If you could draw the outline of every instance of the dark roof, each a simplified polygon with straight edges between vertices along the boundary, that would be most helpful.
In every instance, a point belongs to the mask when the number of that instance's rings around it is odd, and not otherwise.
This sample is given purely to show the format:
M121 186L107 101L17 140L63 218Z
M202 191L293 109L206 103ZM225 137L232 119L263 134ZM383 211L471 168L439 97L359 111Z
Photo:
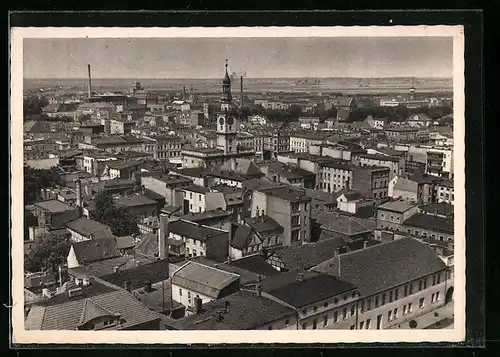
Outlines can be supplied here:
M363 198L363 194L359 191L355 190L351 190L349 191L344 193L344 195L348 201L352 201L359 200Z
M83 295L73 298L67 298L59 303L53 301L55 298L49 300L50 304L36 304L32 305L26 319L25 326L26 330L76 330L78 325L90 319L97 318L103 316L115 315L120 317L121 323L112 329L126 329L149 322L161 320L161 315L152 312L131 295L123 289L108 287L106 292L93 294L84 292ZM98 283L94 281L89 288Z
M78 261L81 264L112 258L119 257L120 255L115 238L103 238L99 239L94 239L73 243L72 246Z
M439 202L441 203L434 203L426 205L419 207L422 212L432 215L453 216L454 214L454 206L448 203L444 202Z
M167 261L163 260L155 260L155 261L137 266L132 268L121 270L115 273L109 274L101 277L101 279L118 286L123 287L126 281L129 281L133 290L143 287L145 282L148 281L152 283L156 283L168 279L169 275L167 267Z
M150 257L156 257L158 254L158 241L156 233L147 233L140 236L140 240L135 246L135 252Z
M318 265L312 270L337 276L356 285L363 296L368 296L378 292L402 285L409 282L445 269L446 265L437 255L433 249L413 238L403 238L340 255Z
M216 300L203 305L201 314L194 314L172 322L172 328L180 330L252 330L272 323L294 314L294 310L270 299L264 297L248 291L238 291L238 292L222 299ZM229 309L227 313L224 313L220 321L215 317L219 310L225 310L226 302L229 302Z
M435 176L420 172L417 172L411 175L410 175L408 179L409 179L420 184L427 184L438 183L444 180L445 179Z
M290 186L285 186L285 187L265 189L259 189L268 195L279 198L286 201L293 202L310 202L311 198L305 195L299 190L294 187Z
M322 229L340 233L347 235L354 235L362 233L369 232L373 231L376 227L376 222L371 220L364 220L357 218L339 215L329 222L321 226Z
M88 237L92 235L93 238L102 238L113 237L112 233L109 226L103 224L97 221L83 217L78 218L65 224L67 228L76 232L84 236Z
M232 213L228 211L222 210L209 210L211 211L207 211L198 213L191 213L181 216L181 219L187 220L193 222L201 222L214 219L220 219L225 218L231 216Z
M243 219L247 225L248 225L261 235L270 232L276 232L283 233L284 230L283 227L272 218L266 215L258 217L248 218Z
M244 225L238 225L236 229L233 237L231 242L231 246L237 249L242 250L247 247L251 240L253 236L251 227Z
M329 259L336 255L335 250L344 246L345 242L339 238L335 238L315 242L317 243L311 243L295 246L287 246L275 251L275 253L283 262L288 270L296 269L297 268L308 269Z
M404 221L403 224L407 226L415 227L450 234L454 233L454 218L445 218L437 216L428 215L428 214L417 213L412 216Z
M264 292L296 308L300 308L356 289L354 285L330 275L311 271L303 271L303 281L298 281L298 273L296 270L269 277L262 282L263 293Z
M144 195L133 195L131 196L123 196L118 198L114 200L116 207L127 207L138 206L151 205L155 205L158 203Z
M207 226L202 226L195 223L179 219L180 220L171 221L169 224L169 231L174 234L176 234L184 237L193 238L197 240L206 241L207 239L222 235L228 234L226 232L214 229Z
M269 264L266 262L264 257L260 254L255 254L253 255L247 256L240 259L234 260L231 262L231 266L235 266L242 269L249 271L262 276L269 276L281 273L275 269Z
M211 191L210 190L210 189L206 187L197 185L191 185L189 186L183 187L182 190L195 192L201 194L205 194Z
M33 204L34 206L43 210L51 213L55 213L73 210L75 210L75 207L69 205L61 201L57 200L53 199L55 200L49 200L37 202Z

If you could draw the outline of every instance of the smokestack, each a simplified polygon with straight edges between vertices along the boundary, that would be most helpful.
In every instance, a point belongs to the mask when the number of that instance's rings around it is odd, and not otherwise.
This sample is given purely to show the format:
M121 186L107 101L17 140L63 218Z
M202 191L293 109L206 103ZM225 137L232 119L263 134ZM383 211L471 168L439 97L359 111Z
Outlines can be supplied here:
M160 214L160 223L158 231L158 246L159 258L163 260L168 258L168 245L169 227L168 229L169 220L168 216L164 214Z
M91 75L91 67L89 63L88 65L88 96L89 98L92 96L92 92Z
M77 207L82 208L82 194L81 185L81 181L82 180L78 179L74 182L76 182L76 203Z
M187 99L186 94L186 88L187 87L183 86L183 99L186 100Z
M231 250L231 246L233 235L233 230L234 228L232 223L230 223L228 237L228 258L227 263L230 264L232 263Z
M240 105L242 108L244 104L243 101L243 76L241 76L240 79Z

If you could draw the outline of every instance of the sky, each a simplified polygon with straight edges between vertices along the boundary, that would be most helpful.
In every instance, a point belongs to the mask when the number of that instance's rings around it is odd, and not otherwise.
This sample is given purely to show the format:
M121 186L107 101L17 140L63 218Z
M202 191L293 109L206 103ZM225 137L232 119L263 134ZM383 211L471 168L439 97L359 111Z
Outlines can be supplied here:
M158 38L88 39L84 38L66 39L24 39L24 78L87 78L87 64L91 64L93 78L218 78L223 75L225 59L229 59L229 72L246 73L247 78L350 77L370 78L385 77L453 77L453 37L363 38Z

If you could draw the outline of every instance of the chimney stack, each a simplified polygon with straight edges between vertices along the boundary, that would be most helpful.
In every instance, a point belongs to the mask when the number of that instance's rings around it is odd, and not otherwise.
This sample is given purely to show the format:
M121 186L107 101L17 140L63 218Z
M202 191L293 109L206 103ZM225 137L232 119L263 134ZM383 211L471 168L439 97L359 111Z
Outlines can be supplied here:
M187 99L186 94L186 88L187 87L183 86L183 100L186 100Z
M152 292L152 285L151 281L146 281L145 284L144 289L146 293L148 293Z
M132 284L130 280L126 280L125 283L125 290L127 290L130 294L132 291Z
M231 245L233 236L233 232L234 226L233 228L233 223L230 223L229 227L228 240L228 258L227 263L230 264L232 263L231 250Z
M240 105L242 108L244 104L243 102L244 98L243 93L243 76L241 76L240 79Z
M163 260L168 258L167 257L169 252L168 251L168 245L169 227L168 229L169 220L168 216L164 214L160 214L160 223L158 231L158 246L159 258Z
M88 96L89 98L92 96L92 92L91 75L91 67L89 63L88 65Z
M83 207L82 200L81 180L79 179L78 179L75 181L76 185L76 204L80 209Z
M304 274L301 272L300 271L297 275L297 280L298 282L302 282L304 277Z
M262 278L259 274L258 279L258 281L256 285L256 293L258 297L259 295L259 298L262 294L262 285L261 280L262 282Z
M226 300L225 303L225 313L227 314L229 312L230 302Z
M146 193L145 189L145 185L141 185L141 194L144 196Z
M194 298L195 308L195 313L198 314L202 311L202 299L198 297L196 297Z

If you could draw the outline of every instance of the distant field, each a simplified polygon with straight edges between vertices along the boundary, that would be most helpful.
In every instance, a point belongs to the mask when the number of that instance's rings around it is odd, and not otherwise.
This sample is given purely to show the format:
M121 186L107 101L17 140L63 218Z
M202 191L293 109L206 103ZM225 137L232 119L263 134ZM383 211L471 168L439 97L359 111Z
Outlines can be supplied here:
M292 79L288 78L266 79L244 78L244 91L249 92L309 92L313 93L330 92L341 92L347 94L407 93L412 84L411 78L367 78L363 79L353 78L308 78L308 83L304 83L304 79ZM135 81L139 81L144 88L152 90L181 91L184 85L188 93L192 87L195 92L214 93L221 92L221 78L216 79L92 79L93 90L100 92L111 91L122 91L130 89ZM24 90L62 86L66 88L73 87L77 90L86 91L87 79L24 79ZM417 92L443 92L452 91L452 79L442 78L417 78L414 83ZM239 78L233 81L233 91L239 91L240 83ZM320 84L309 84L319 79Z

